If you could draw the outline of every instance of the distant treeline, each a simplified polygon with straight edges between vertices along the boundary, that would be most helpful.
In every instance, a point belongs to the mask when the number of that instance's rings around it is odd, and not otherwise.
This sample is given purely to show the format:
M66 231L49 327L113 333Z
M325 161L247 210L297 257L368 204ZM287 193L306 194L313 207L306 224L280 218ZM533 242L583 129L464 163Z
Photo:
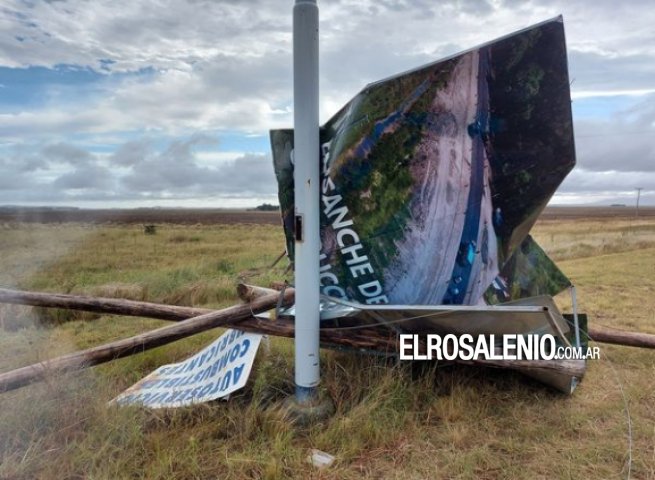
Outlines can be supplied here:
M277 205L270 204L266 203L264 203L251 210L262 211L278 211L280 207Z

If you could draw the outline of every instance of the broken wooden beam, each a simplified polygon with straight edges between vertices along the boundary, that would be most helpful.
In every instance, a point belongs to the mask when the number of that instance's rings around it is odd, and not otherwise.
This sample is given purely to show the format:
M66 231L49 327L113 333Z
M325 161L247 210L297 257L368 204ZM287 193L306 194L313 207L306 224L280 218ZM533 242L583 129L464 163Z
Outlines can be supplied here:
M275 293L279 293L279 290L240 283L237 286L237 294L240 299L245 302L249 302L257 298L258 298ZM295 290L291 287L289 287L290 290Z
M469 361L455 360L458 363L467 364L471 364L488 367L516 369L520 371L527 370L548 370L572 376L581 377L585 374L585 360L492 360L478 359Z
M214 311L206 308L187 307L128 300L49 293L27 292L0 288L0 303L18 304L54 308L74 309L100 313L143 317L177 321L183 320ZM589 338L595 342L635 347L655 349L655 335L646 333L634 332L595 327L589 327L588 332ZM262 287L255 287L248 285L238 287L246 299L248 295L257 296L254 291L269 290ZM262 325L254 317L241 322L240 329L258 328ZM268 334L275 335L276 333L267 330ZM293 288L288 288L288 292L293 292ZM280 336L291 336L284 334ZM256 331L252 329L247 331Z
M0 303L17 304L41 307L77 310L99 313L133 316L139 316L167 320L182 320L215 311L210 309L189 307L184 307L154 303L113 298L93 297L77 295L35 292L29 292L0 288Z
M602 343L643 348L655 349L655 335L645 333L624 331L616 329L611 329L600 327L588 328L588 336L591 341Z
M234 326L244 331L286 337L294 337L294 324L292 319L269 320L255 317L256 314L277 307L282 294L282 305L287 306L293 302L295 291L291 287L282 293L276 291L266 296L261 296L248 303L233 306L218 311L128 301L130 305L127 309L121 300L113 299L91 299L87 297L80 299L70 295L40 294L2 290L0 296L3 300L12 299L12 303L31 304L64 308L65 304L74 305L79 309L115 314L134 315L172 320L179 320L193 314L191 318L148 332L17 369L0 375L0 392L12 390L43 379L49 375L89 367L158 347L212 328ZM396 337L384 329L367 327L353 331L334 329L322 329L321 334L321 343L347 348L391 352L396 350Z
M46 307L75 309L101 313L180 321L215 311L210 309L158 304L146 302L105 298L99 298L62 294L28 292L0 289L0 303L10 303ZM326 343L333 342L345 347L372 349L387 351L390 345L387 339L386 329L363 328L352 331L321 329L321 342ZM274 320L264 320L251 315L239 321L239 330L285 337L294 337L293 318L282 318ZM285 305L292 303L296 291L290 287L284 291ZM277 300L270 305L269 310L278 306L280 291L270 290ZM254 301L262 298L260 294ZM249 291L247 284L244 291ZM225 325L233 323L228 321Z
M170 343L203 331L235 323L272 308L278 304L280 294L276 293L268 296L259 298L250 303L238 305L192 317L180 322L128 338L116 341L17 369L0 375L0 392L15 389L42 379L51 374L84 368L127 356ZM289 292L284 295L284 303L287 304L293 301L293 293Z

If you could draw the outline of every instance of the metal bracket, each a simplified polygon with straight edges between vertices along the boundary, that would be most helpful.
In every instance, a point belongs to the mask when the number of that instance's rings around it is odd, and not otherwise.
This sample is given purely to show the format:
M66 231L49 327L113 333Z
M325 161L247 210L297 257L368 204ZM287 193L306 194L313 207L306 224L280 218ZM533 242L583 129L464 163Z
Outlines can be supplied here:
M301 214L297 214L295 215L294 224L294 229L295 241L298 242L303 242L304 238L303 237L303 215Z

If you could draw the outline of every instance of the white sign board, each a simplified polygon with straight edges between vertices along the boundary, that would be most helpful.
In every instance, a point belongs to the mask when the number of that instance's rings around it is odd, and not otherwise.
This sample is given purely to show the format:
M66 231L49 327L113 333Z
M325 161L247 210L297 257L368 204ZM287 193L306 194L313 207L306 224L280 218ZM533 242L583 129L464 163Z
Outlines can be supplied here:
M152 408L165 408L185 406L221 398L245 386L251 370L262 335L229 329L222 336L193 356L183 362L162 366L113 399L110 403L116 403L120 405L137 404Z

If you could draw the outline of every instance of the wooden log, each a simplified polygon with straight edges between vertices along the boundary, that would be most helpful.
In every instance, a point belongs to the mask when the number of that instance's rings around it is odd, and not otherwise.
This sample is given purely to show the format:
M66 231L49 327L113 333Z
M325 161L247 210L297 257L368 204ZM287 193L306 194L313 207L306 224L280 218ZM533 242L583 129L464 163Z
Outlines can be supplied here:
M455 360L457 363L468 364L473 364L482 366L504 368L508 368L520 370L535 370L539 369L552 370L563 374L580 377L584 376L585 370L585 364L584 360L487 360L479 359L470 361Z
M655 335L637 332L632 332L589 327L588 334L591 340L596 342L644 348L648 348L655 349ZM271 289L262 287L245 284L239 284L237 288L238 295L242 300L247 302L282 289L282 285L275 285L275 289ZM571 374L577 375L579 366L575 365L571 368L576 372ZM549 367L542 367L560 369L560 367L552 367L552 361ZM521 364L517 364L517 368L526 368ZM532 368L542 368L536 366Z
M279 294L279 291L274 289L262 287L240 283L237 286L237 294L240 299L245 302L250 302L255 299L268 295L275 294ZM289 287L290 290L295 290L291 287Z
M29 292L0 288L0 303L17 304L50 308L59 308L117 315L136 316L166 320L178 321L216 311L211 309L170 305L122 299L63 294L36 292ZM278 290L244 284L237 285L237 294L241 300L247 303L270 294L280 295ZM291 286L286 290L293 295L295 291Z
M248 304L237 305L198 316L142 334L70 354L14 370L0 375L0 392L15 389L41 379L51 374L84 368L127 356L170 343L175 341L206 330L235 323L272 308L278 303L279 293L259 298ZM285 305L293 301L293 292L287 292L284 298Z
M12 303L31 304L64 308L67 303L77 308L112 313L178 320L191 313L204 310L204 314L149 332L70 354L0 374L0 392L16 389L42 379L50 374L85 368L148 350L215 327L236 325L241 330L257 333L288 337L294 337L294 324L292 319L265 320L252 315L274 308L279 303L280 293L276 291L268 296L256 298L252 302L216 311L150 304L143 302L131 302L128 309L117 299L92 299L84 297L80 303L75 303L77 299L70 295L36 294L23 292L3 291L4 299L12 298ZM331 345L337 345L348 348L393 352L397 349L395 335L383 329L363 328L349 331L327 329L321 330L321 343ZM284 292L283 302L285 306L293 302L295 291L291 288Z
M0 289L0 302L66 308L72 308L116 314L133 315L175 320L191 316L187 320L149 332L11 371L0 375L0 391L15 389L41 379L50 374L83 368L124 357L166 344L208 329L238 323L238 328L245 331L287 337L294 337L294 325L292 319L265 320L252 315L278 306L280 292L242 284L239 294L252 302L217 311L114 299L83 297L65 295L22 292ZM327 328L321 329L321 342L326 345L395 353L398 347L395 334L382 327L365 327L345 330ZM461 362L495 367L525 369L550 369L579 377L584 371L584 362L514 361L493 361L477 360L473 362ZM295 292L291 287L284 292L283 303L287 305L293 302ZM635 345L633 335L627 332L618 332L627 336L634 346L643 346L643 341Z
M100 313L134 316L139 316L167 320L182 320L212 312L213 310L203 308L185 307L129 300L64 294L19 291L0 288L0 303L18 304L42 307L78 310Z
M610 329L595 327L588 327L588 335L591 341L602 343L612 344L635 347L655 349L655 335L651 334Z
M63 294L39 293L0 289L0 303L10 303L46 307L67 308L111 314L143 317L177 321L183 320L196 316L214 312L208 309L158 304L153 303L106 298L96 298ZM321 329L321 341L325 343L333 342L346 347L373 349L386 351L390 347L386 330L367 328L348 331ZM282 318L271 321L250 316L239 322L239 329L252 332L287 337L293 337L294 333L293 319ZM295 293L294 288L288 288L285 292L285 304L292 304ZM279 299L280 292L274 291L275 297ZM277 307L277 301L272 304L270 308Z
M369 350L381 352L395 353L398 348L396 334L385 328L375 327L367 327L348 330L325 328L320 329L320 341L323 346L335 346L359 350ZM250 332L292 338L294 337L294 323L292 319L284 318L272 320L257 318L252 318L238 323L234 328Z
M133 316L139 316L158 319L178 321L211 312L211 309L167 305L145 302L107 298L101 298L61 294L29 292L5 289L0 288L0 303L20 304L35 306L74 309L102 313ZM637 332L633 332L594 327L589 327L588 333L591 340L596 342L644 348L655 349L655 335ZM247 320L239 326L245 330L250 326L256 328L261 324L252 318ZM245 285L242 289L249 289L253 286ZM287 290L293 292L292 287ZM265 333L276 334L268 331Z

